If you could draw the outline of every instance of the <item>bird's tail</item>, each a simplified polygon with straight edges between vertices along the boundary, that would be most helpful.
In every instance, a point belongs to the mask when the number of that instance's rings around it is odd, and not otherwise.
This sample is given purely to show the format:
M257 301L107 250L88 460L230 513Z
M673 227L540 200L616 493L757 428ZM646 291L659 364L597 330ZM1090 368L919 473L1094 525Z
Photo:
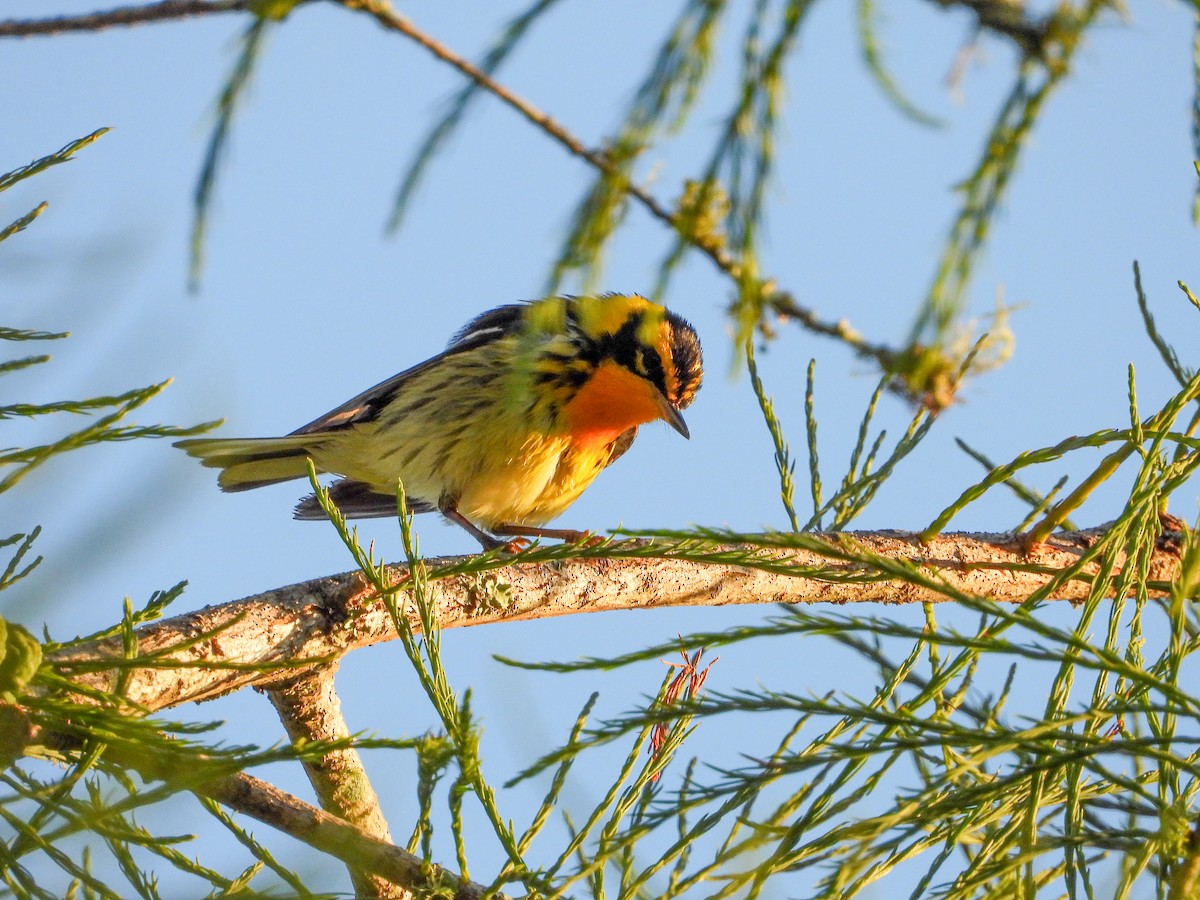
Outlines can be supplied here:
M202 462L204 466L221 469L217 483L222 490L230 492L243 491L307 476L307 460L321 444L325 443L327 436L308 434L272 438L192 439L179 441L175 445Z

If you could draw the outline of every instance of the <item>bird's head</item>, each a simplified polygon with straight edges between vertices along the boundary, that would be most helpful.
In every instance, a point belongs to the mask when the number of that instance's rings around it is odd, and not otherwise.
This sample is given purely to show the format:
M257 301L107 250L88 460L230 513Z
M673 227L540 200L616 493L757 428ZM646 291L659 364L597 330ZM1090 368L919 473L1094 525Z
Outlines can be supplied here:
M686 438L690 435L680 411L691 403L701 383L703 372L701 346L695 330L682 318L638 295L611 295L569 298L563 309L577 352L571 368L575 382L573 394L563 408L570 430L584 439L606 443L630 428L661 418Z

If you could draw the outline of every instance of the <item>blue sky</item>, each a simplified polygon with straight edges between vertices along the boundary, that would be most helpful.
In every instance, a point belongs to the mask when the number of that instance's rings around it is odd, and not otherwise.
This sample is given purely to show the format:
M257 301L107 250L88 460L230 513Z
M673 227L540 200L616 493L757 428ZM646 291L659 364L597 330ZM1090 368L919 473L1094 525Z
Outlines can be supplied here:
M0 44L0 171L17 167L103 125L114 130L74 160L0 197L5 222L46 198L51 208L0 253L4 325L74 332L41 371L6 377L6 387L31 403L113 392L171 377L176 381L139 419L183 424L224 417L223 436L282 434L439 349L460 325L485 308L537 295L591 172L501 105L485 97L429 176L399 236L382 233L404 163L460 78L410 43L328 3L297 11L269 39L229 147L211 218L202 290L186 292L190 202L217 94L247 20L239 16ZM858 523L858 527L921 528L980 473L953 443L958 436L997 458L1127 421L1126 364L1135 364L1143 409L1153 409L1174 389L1139 324L1130 265L1138 258L1152 307L1185 362L1195 358L1196 316L1174 283L1200 285L1191 204L1192 19L1186 5L1151 0L1094 29L1028 145L971 290L973 313L985 317L1001 296L1014 310L1015 354L1002 370L979 377ZM904 120L879 92L858 57L852 9L829 3L813 8L791 67L762 268L827 319L845 317L871 340L899 344L929 283L957 201L952 187L969 173L1013 72L1011 49L984 36L953 91L945 79L970 32L968 17L919 4L885 8L885 57L906 93L947 124L931 130ZM352 567L332 529L289 518L303 485L221 496L210 473L161 441L86 450L47 466L0 502L9 532L42 524L43 570L9 601L4 614L62 637L111 624L123 602L188 579L178 612ZM688 258L666 301L700 330L709 376L688 418L693 440L653 426L560 522L563 527L785 527L767 436L745 376L735 374L724 315L731 288L704 258ZM566 730L591 689L608 715L637 705L662 677L658 663L603 676L535 677L494 664L491 652L533 660L619 653L685 633L757 620L771 610L746 607L571 618L449 632L444 649L454 685L474 688L492 777L500 782ZM664 5L625 3L562 6L542 23L500 78L593 146L616 124L674 10ZM839 480L876 375L843 347L787 324L759 361L795 453L803 452L804 366L814 356L825 481ZM352 728L394 735L429 728L432 718L416 700L398 648L379 647L346 659L338 683ZM724 654L708 683L723 689L763 685L824 693L836 658L817 642ZM729 97L737 35L724 32L713 82L689 126L653 159L653 190L668 200L705 159ZM606 289L649 291L670 235L636 208L610 254ZM475 57L515 7L416 3L402 8L422 29ZM261 696L246 693L179 714L228 720L229 736L269 744L282 737ZM410 764L383 760L374 774L397 834L411 822ZM962 516L955 528L1004 530L1025 514L1012 497L998 493ZM424 552L440 555L473 551L468 537L428 516L417 521ZM713 760L773 744L774 736L752 734L736 748L706 724L692 749ZM1077 518L1087 525L1113 518L1123 499L1119 478ZM361 527L386 557L401 555L396 526L383 520ZM43 440L62 424L6 425L6 447ZM1084 455L1032 479L1044 490L1069 471L1076 482L1098 459ZM898 435L910 411L888 397L881 422ZM52 5L16 0L2 15L46 15ZM513 798L513 816L540 800L538 791ZM269 775L304 794L298 773ZM1181 494L1174 512L1191 519L1197 510ZM62 2L53 9L82 13L90 5Z

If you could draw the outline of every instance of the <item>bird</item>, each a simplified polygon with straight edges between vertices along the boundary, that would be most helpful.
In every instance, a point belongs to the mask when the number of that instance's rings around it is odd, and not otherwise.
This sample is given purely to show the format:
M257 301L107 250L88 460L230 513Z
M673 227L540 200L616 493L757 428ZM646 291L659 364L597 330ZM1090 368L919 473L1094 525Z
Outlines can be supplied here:
M485 550L519 548L533 538L583 541L591 532L541 527L564 512L603 470L628 450L642 425L661 419L685 438L691 437L681 412L693 401L703 378L702 350L696 330L683 318L638 294L555 296L499 306L477 316L455 334L443 352L388 379L285 436L270 438L211 438L182 440L175 444L206 466L220 469L218 484L223 491L244 491L308 476L309 459L318 473L336 474L328 494L345 518L397 516L397 481L402 482L411 513L437 512L472 535ZM295 519L320 520L326 515L313 494L295 506Z

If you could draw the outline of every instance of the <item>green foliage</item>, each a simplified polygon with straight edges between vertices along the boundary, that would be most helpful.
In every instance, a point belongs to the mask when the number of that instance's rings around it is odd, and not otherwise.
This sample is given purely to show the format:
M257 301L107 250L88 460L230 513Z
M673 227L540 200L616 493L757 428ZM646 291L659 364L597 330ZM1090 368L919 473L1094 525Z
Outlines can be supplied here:
M1126 464L1135 464L1125 510L1064 570L1046 570L1047 583L1014 609L954 587L930 570L867 550L852 538L835 544L800 531L758 536L706 529L638 534L653 542L534 547L510 558L492 552L428 569L418 556L407 516L401 529L413 576L393 585L329 507L332 519L369 581L394 604L393 618L447 731L423 752L423 823L428 819L433 789L453 755L460 773L452 784L470 780L500 843L512 856L492 886L520 881L528 891L628 896L761 896L784 873L808 872L817 896L857 897L905 868L917 874L912 896L1029 897L1064 888L1070 896L1094 896L1099 872L1118 872L1114 896L1127 897L1149 880L1164 896L1179 897L1194 877L1193 819L1200 774L1200 699L1180 676L1200 646L1200 620L1191 607L1200 582L1200 545L1185 531L1179 578L1169 584L1150 581L1149 560L1163 534L1162 507L1200 469L1200 442L1177 427L1177 418L1195 408L1199 386L1193 378L1149 416L1140 415L1131 379L1131 426L1075 438L996 467L937 519L930 536L994 485L1007 484L1040 514L1050 499L1016 481L1014 475L1080 450L1118 445L1059 509L1077 509L1099 482ZM693 635L617 658L513 665L554 672L605 670L662 657L681 646L717 648L781 638L797 643L823 635L877 671L877 689L865 698L834 691L822 697L767 686L674 696L669 674L654 700L616 718L589 724L590 700L563 745L544 754L506 786L554 772L543 806L519 840L492 808L500 800L483 779L475 723L445 681L429 596L443 576L484 573L504 565L579 557L676 559L732 564L831 581L897 580L918 587L977 617L965 630L961 614L946 625L928 604L923 625L895 617L789 607L761 624ZM883 436L866 449L882 382L870 401L840 491L818 509L843 523L889 478L935 420L921 410L885 464L876 463ZM750 734L778 734L775 744L753 748L740 741L741 765L700 767L695 760L663 786L658 777L695 728L730 730L723 718L763 717ZM611 786L581 820L573 816L565 845L540 834L570 770L582 768ZM1048 596L1073 579L1091 586L1072 623L1049 614ZM752 377L774 442L781 479L793 470L783 431L751 362ZM467 860L461 793L452 788L454 843L462 866ZM1005 712L1015 696L1046 698L1043 712ZM789 547L820 555L827 565L801 566L786 557ZM617 743L627 748L613 770L600 749ZM429 853L429 835L422 824L412 837ZM1043 521L1061 527L1064 517L1051 512ZM431 629L417 640L411 624Z
M1069 73L1071 61L1084 33L1108 5L1104 0L1087 0L1079 7L1062 4L1045 27L1049 42L1042 46L1040 54L1025 56L1020 65L1017 78L985 142L983 153L973 172L959 187L963 200L926 299L919 312L909 337L909 352L921 346L944 347L965 307L967 287L975 264L985 244L991 226L1019 160L1020 152L1049 97Z
M480 80L470 80L458 93L448 105L447 111L430 129L410 163L397 193L388 227L390 231L397 231L401 226L410 203L431 162L461 124L467 112L483 89ZM536 0L529 8L510 22L481 62L479 68L487 76L493 76L511 54L515 51L535 23L555 6L558 0Z
M204 264L204 247L208 224L209 212L234 116L249 84L260 52L270 27L285 17L294 3L273 0L260 4L256 15L241 38L239 56L218 98L215 120L194 193L194 210L190 247L190 285L194 291L198 288Z
M974 338L966 313L970 280L1026 143L1050 96L1070 73L1074 54L1102 12L1114 6L1101 0L1059 5L1051 14L1037 18L1017 4L994 1L966 4L981 27L1010 40L1019 51L1013 86L983 142L980 157L959 188L962 199L927 295L918 303L909 336L898 347L870 341L845 321L825 322L762 270L758 247L781 122L780 109L788 64L797 51L810 0L759 0L745 5L722 0L686 0L646 71L620 124L595 148L589 148L556 121L493 78L556 2L537 0L507 24L476 66L399 17L387 3L339 0L349 10L363 13L419 44L466 76L466 82L428 132L404 173L389 219L389 230L398 230L415 192L438 152L461 126L475 99L485 90L513 108L548 137L595 168L594 179L581 198L546 285L546 294L560 291L573 276L585 292L600 286L605 251L623 224L631 204L639 204L670 229L671 246L664 257L653 296L662 297L687 250L699 251L727 276L737 296L729 311L739 346L756 334L772 337L772 315L843 342L889 375L888 389L937 409L956 402L950 388ZM674 210L653 196L640 170L653 150L683 131L713 71L720 31L739 34L741 53L733 98L703 169L682 182ZM221 156L235 112L253 70L268 24L282 20L298 3L255 3L256 15L242 39L241 52L219 98L217 120L197 185L192 247L192 284L200 277L205 229ZM882 61L879 15L872 0L860 0L857 9L858 38L865 66L900 113L924 126L937 122L906 99ZM1002 353L977 358L973 375L1006 359Z
M984 461L990 473L946 512L955 515L993 485L1006 483L1039 512L1049 500L1014 481L1013 474L1084 448L1118 444L1067 505L1072 509L1121 464L1137 462L1125 509L1074 562L1014 609L957 589L927 570L867 551L852 540L830 546L801 533L760 536L711 532L658 532L659 555L708 560L709 540L745 547L739 565L767 567L752 548L803 548L866 578L888 577L922 587L979 617L974 628L942 625L929 605L923 627L892 616L842 615L791 606L762 624L682 637L684 646L718 648L782 638L795 644L822 634L878 670L877 692L862 698L836 691L817 697L761 685L633 711L590 727L540 759L522 778L578 759L616 741L639 740L648 728L677 721L719 730L725 717L762 717L751 733L779 733L776 746L738 747L746 763L698 777L694 766L613 838L627 848L659 836L656 853L621 883L640 886L672 867L670 882L656 882L652 896L759 896L778 874L808 870L820 897L864 895L903 866L919 874L911 897L1030 897L1066 889L1068 896L1096 896L1099 872L1118 873L1110 895L1125 898L1150 881L1163 897L1186 898L1195 877L1195 800L1200 787L1200 699L1179 676L1200 646L1200 620L1192 607L1200 584L1200 547L1189 530L1184 532L1179 577L1169 585L1149 581L1149 559L1162 535L1164 502L1200 468L1200 443L1174 425L1178 417L1196 408L1197 382L1191 378L1155 414L1139 418L1131 379L1132 428L1112 429L1025 454L1003 467ZM506 663L555 672L607 670L661 657L676 645L663 644L620 657L564 663ZM1073 624L1056 624L1045 598L1072 579L1085 579L1091 589ZM1041 715L1004 711L1013 696L1047 698ZM777 449L786 445L769 403L763 404Z
M137 611L126 600L124 617L110 629L68 641L38 640L24 627L0 617L0 816L8 832L0 847L0 879L11 896L36 898L80 894L94 897L159 896L155 877L145 863L143 852L223 893L259 896L248 884L266 870L304 895L303 882L203 797L198 802L236 835L257 861L232 879L175 848L191 836L154 834L137 823L137 811L201 789L205 783L279 760L319 759L342 744L276 748L232 747L197 740L216 726L151 719L122 696L126 677L136 668L180 665L167 659L181 644L144 655L138 651L136 627L158 618L184 588L184 583L156 593ZM217 422L190 427L126 425L126 416L159 394L169 381L116 395L36 404L13 402L0 406L0 420L70 415L92 418L91 423L43 445L0 451L0 492L12 489L37 467L68 452L103 442L192 435L211 429ZM29 559L41 529L37 526L0 540L8 555L0 579L0 592L33 574L43 558ZM65 161L104 133L104 128L22 168L0 176L0 191ZM116 642L118 655L102 664L71 662L71 651L104 639ZM88 690L68 680L74 672L115 668L119 673L110 691ZM0 327L0 339L16 343L60 340L68 335ZM41 353L0 362L0 376L49 362ZM17 233L47 206L43 204L0 234L0 240ZM63 890L50 888L45 866L63 875ZM82 836L89 838L82 855L61 849ZM111 864L102 876L95 869L101 852ZM211 633L194 636L194 643L215 638ZM395 742L377 742L378 746L399 747ZM107 871L115 867L120 883Z
M1200 468L1200 378L1157 329L1135 267L1136 294L1149 337L1181 389L1146 416L1130 369L1127 423L1024 452L1001 465L962 444L988 472L932 521L921 537L931 540L994 487L1004 485L1030 507L1021 528L1033 552L1119 472L1127 476L1127 498L1118 515L1066 569L1047 572L1032 556L1011 570L1045 572L1048 582L1015 609L965 591L913 562L869 552L849 534L829 542L812 530L844 531L915 452L968 376L987 364L964 319L971 277L1029 137L1105 3L1060 4L1046 20L1028 20L1018 4L971 3L979 25L1009 36L1021 51L1015 81L966 180L942 258L903 347L871 344L847 324L822 322L763 272L759 251L787 73L811 4L806 0L686 0L605 149L591 152L547 117L529 119L595 169L551 273L551 290L573 277L592 285L631 205L640 204L669 228L657 294L664 293L686 250L697 250L729 277L730 322L770 437L789 532L749 535L703 527L572 546L533 546L518 554L485 553L434 567L421 557L401 484L396 497L407 577L393 583L371 547L364 550L312 474L316 494L368 585L382 599L441 730L406 739L352 739L263 748L214 740L214 725L153 718L124 695L135 670L183 666L171 654L221 637L209 630L151 652L139 646L139 627L161 616L185 585L156 593L109 628L68 641L38 640L0 618L0 821L0 879L13 897L160 895L154 866L170 868L213 894L309 893L304 880L211 800L205 787L270 762L314 762L351 745L412 751L417 816L406 844L430 867L451 851L463 877L487 879L489 891L519 884L530 896L759 897L787 873L804 872L817 897L867 896L888 878L909 877L912 896L1030 898L1041 892L1093 898L1106 877L1115 896L1191 897L1199 872L1200 696L1190 687L1199 640L1200 543L1182 528L1179 576L1168 584L1152 580L1150 562L1164 536L1168 501ZM512 663L551 672L607 670L685 650L655 694L624 714L593 723L594 693L563 735L502 788L547 776L546 794L522 828L501 810L507 798L489 776L469 690L455 690L443 661L434 596L443 577L471 575L481 604L505 608L512 590L492 573L508 566L570 559L669 559L733 565L842 585L888 579L925 591L953 607L925 606L923 619L785 607L762 623L696 635L620 657L567 663ZM812 515L804 522L795 508L795 459L754 352L774 339L773 315L842 341L882 367L839 478L818 453L816 367L809 366L804 415ZM704 692L698 649L824 636L877 674L870 695L812 695L762 684ZM86 415L90 424L40 446L0 451L0 493L55 456L99 442L191 435L211 427L134 426L124 420L165 388L165 382L111 396L0 407L0 419ZM741 39L735 92L703 169L683 182L670 209L643 187L648 152L683 129L712 73L717 34L723 27ZM268 29L281 26L299 3L259 0L225 87L196 190L192 276L196 280L222 156ZM391 220L396 228L426 170L483 89L521 107L491 79L554 2L539 0L508 24L464 87L431 131L404 175ZM139 813L161 803L198 804L250 857L234 875L178 849L189 836L157 833L138 823ZM737 762L671 764L698 728L773 735L761 748L737 742ZM929 125L883 66L875 4L860 0L858 37L868 69L902 114ZM38 528L24 524L0 544L7 554L0 591L36 573ZM1070 493L1061 477L1045 495L1030 485L1067 455L1103 449L1107 454ZM919 401L892 444L877 423L887 389ZM0 178L0 191L64 161L104 132L100 131ZM1047 598L1071 580L1089 585L1088 596L1070 616L1050 609ZM472 826L480 817L503 862L480 876ZM568 808L565 787L582 770L600 797L583 810ZM0 340L44 343L67 335L0 328ZM107 689L81 688L71 678L96 670L116 673ZM0 242L27 228L46 207L42 203L0 230ZM0 375L45 364L47 354L0 361ZM386 3L341 4L395 25ZM274 667L242 660L203 664L266 673ZM434 830L437 803L444 802L450 840ZM74 654L99 642L110 654L103 661ZM274 666L290 670L332 660L310 657ZM797 564L789 550L816 554L821 563ZM47 888L46 871L58 873L66 890ZM457 886L446 882L429 890L449 897ZM744 716L766 724L743 730Z
M422 687L443 725L444 739L422 742L418 796L422 814L410 845L420 838L428 855L433 826L429 816L429 800L433 787L453 756L460 773L450 797L454 839L462 875L469 878L462 831L461 802L463 792L469 790L477 798L509 861L495 879L495 888L514 880L536 889L546 889L539 875L526 865L520 843L509 822L499 814L494 791L484 775L479 749L479 730L471 714L469 690L460 700L450 685L440 654L440 628L431 596L430 575L419 553L402 483L397 485L397 503L404 553L408 563L408 578L400 585L391 582L384 563L375 561L370 550L364 550L321 484L310 459L309 476L317 498L368 583L387 604L393 624ZM402 585L413 607L400 605L399 589ZM498 551L486 555L498 559Z
M12 702L25 688L35 675L42 662L42 649L36 638L20 625L6 622L0 617L0 698Z
M56 846L61 835L89 830L101 838L129 882L143 895L153 895L152 881L147 881L129 858L130 845L145 845L169 855L171 839L153 838L117 807L110 811L99 781L85 774L101 763L107 749L111 758L125 752L177 751L171 726L128 717L119 694L94 696L87 703L61 689L65 680L47 664L46 654L66 646L48 640L43 646L22 626L0 619L0 762L5 774L0 779L11 792L0 800L0 815L16 836L0 850L0 865L7 888L17 896L52 896L19 861L26 856L41 855L88 895L121 896L89 871L88 856L80 864ZM0 420L70 415L92 418L91 423L40 446L0 450L0 492L11 490L37 467L65 453L99 443L150 437L174 437L198 433L217 423L186 428L124 424L123 419L164 390L169 381L117 395L35 404L17 402L0 405ZM0 582L0 592L31 575L43 560L39 555L26 562L42 529L37 526L0 540L9 553ZM103 128L50 155L0 177L0 191L66 161L106 132ZM73 761L65 776L42 783L15 764L22 755ZM132 639L132 626L155 616L183 587L155 596L138 617L128 612L124 625L113 629ZM16 343L61 340L67 334L5 328L0 328L0 339ZM50 361L46 353L0 361L0 375L26 370ZM19 232L47 207L44 202L0 233L0 241ZM74 735L71 747L47 747L40 735L48 732L62 740ZM75 800L70 793L78 786L90 792L88 801ZM124 781L129 762L113 769Z
M794 532L800 529L793 501L794 493L794 463L791 459L789 449L784 439L782 426L775 412L772 399L766 396L762 380L759 376L752 343L748 342L745 349L748 370L752 387L756 396L774 446L776 468L779 475L781 500ZM819 469L815 446L815 421L808 417L811 424L809 431L813 479L812 478L814 513L820 508L820 492ZM810 386L813 367L814 361L810 365ZM805 399L807 412L807 398L811 396L811 388Z
M874 0L857 0L857 22L861 49L864 61L880 88L900 112L916 123L930 127L941 127L945 124L937 117L923 111L913 104L903 93L890 73L883 64L882 51L878 37L878 10Z
M38 404L12 403L0 405L0 421L13 418L32 418L61 413L87 416L109 409L90 424L44 445L0 451L0 494L12 488L33 470L57 455L94 444L148 437L180 437L202 432L216 426L218 422L205 423L188 428L118 424L131 413L158 395L171 382L167 381L115 395ZM0 176L0 192L55 165L68 161L75 152L103 135L108 129L100 129L29 165ZM0 340L14 342L63 340L68 334L0 327ZM37 534L27 537L22 534L6 539L0 547L23 540L0 583L0 589L28 573L28 569L14 576L14 567L29 548ZM51 358L46 353L0 361L0 376L46 363ZM0 242L25 227L47 206L43 202L32 212L0 233Z

